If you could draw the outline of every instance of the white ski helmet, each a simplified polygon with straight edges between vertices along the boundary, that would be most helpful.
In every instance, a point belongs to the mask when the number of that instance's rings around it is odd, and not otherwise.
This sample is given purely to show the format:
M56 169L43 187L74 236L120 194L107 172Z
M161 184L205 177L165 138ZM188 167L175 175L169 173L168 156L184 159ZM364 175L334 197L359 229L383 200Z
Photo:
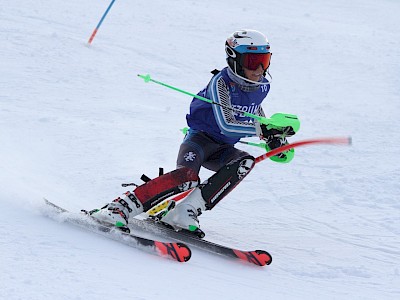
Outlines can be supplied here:
M225 44L226 58L228 65L232 72L233 72L240 77L244 77L243 67L255 71L261 64L264 71L264 77L270 64L271 53L268 39L261 32L254 30L238 30L231 34L227 39Z

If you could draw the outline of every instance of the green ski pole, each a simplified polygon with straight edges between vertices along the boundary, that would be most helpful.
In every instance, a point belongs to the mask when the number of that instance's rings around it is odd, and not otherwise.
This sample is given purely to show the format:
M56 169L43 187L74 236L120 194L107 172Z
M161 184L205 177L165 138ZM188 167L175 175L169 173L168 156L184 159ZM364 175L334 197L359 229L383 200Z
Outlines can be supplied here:
M281 113L277 113L270 117L272 118L267 118L249 113L245 111L228 106L223 105L201 96L197 95L167 84L153 79L151 77L149 74L143 75L138 74L137 76L143 79L146 83L151 82L155 83L173 90L190 96L209 103L215 105L237 112L241 113L246 116L250 117L256 120L260 123L268 126L275 127L292 127L293 131L296 132L300 129L300 123L296 115L287 114Z
M239 141L239 143L246 144L251 146L255 146L263 149L267 151L268 151L266 144L267 143L261 143L263 142L257 143L245 141Z
M244 141L240 141L238 142L246 145L258 147L263 149L267 151L268 151L267 144L265 143L255 143ZM178 129L184 134L185 134L189 131L189 127L185 127L181 129Z
M261 142L259 143L250 142L246 141L239 141L239 143L246 144L251 146L255 146L263 149L267 151L268 151L268 147L267 149L266 143ZM189 129L188 127L183 127L185 128L180 129L181 132L185 135L186 135Z

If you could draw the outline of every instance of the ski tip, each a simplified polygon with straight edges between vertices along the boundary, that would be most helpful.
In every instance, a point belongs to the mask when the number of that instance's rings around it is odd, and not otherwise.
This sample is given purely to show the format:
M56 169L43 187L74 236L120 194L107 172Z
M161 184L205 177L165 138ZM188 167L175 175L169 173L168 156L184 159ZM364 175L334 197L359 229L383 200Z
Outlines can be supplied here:
M186 245L182 243L176 243L179 248L179 254L180 256L182 261L186 262L186 261L190 260L191 256L191 249Z
M234 250L234 252L237 257L238 258L247 262L252 263L258 266L265 266L271 264L272 260L272 256L266 251L263 250L247 251Z
M272 261L272 257L267 251L261 250L257 250L253 252L256 252L257 254L259 259L262 263L261 266L270 265Z
M189 247L182 243L171 243L159 242L155 242L155 245L162 255L165 255L179 262L186 262L190 260L191 256L191 251Z

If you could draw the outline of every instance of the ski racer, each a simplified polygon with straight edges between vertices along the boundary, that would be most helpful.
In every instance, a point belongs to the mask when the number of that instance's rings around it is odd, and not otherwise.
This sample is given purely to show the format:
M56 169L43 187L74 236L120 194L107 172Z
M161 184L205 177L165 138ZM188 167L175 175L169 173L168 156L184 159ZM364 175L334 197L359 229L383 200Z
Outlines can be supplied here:
M263 139L271 150L286 144L286 138L295 133L281 128L271 128L254 120L235 109L261 116L265 116L261 105L270 90L270 81L265 77L269 72L271 54L269 40L257 30L240 30L230 34L225 43L227 66L220 71L212 71L214 75L208 84L198 95L207 98L220 105L213 104L194 98L191 103L189 113L186 118L189 129L181 145L177 158L177 166L175 170L148 181L141 185L131 192L126 192L123 198L119 197L102 208L93 210L89 213L94 217L121 227L126 226L130 218L147 211L171 196L191 189L194 189L187 197L165 211L160 220L178 230L201 231L198 218L203 211L212 209L248 175L255 163L255 158L246 152L235 148L235 144L243 137L258 136ZM215 172L211 177L200 183L199 173L201 166ZM287 151L273 157L275 161L284 162L290 161L294 157Z

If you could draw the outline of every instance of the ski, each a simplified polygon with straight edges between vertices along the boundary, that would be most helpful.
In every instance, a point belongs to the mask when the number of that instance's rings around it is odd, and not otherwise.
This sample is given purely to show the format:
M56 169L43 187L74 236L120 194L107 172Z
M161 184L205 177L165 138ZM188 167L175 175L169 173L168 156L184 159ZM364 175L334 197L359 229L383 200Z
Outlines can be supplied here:
M184 231L176 231L160 223L149 218L142 220L134 219L129 223L129 227L136 232L142 231L147 232L168 238L169 238L178 242L182 242L186 244L208 252L214 254L227 257L254 264L258 266L265 266L271 264L272 260L272 256L268 252L263 250L245 251L236 249L202 239L192 233Z
M145 250L150 251L164 257L166 256L180 262L187 262L191 257L191 249L182 242L163 242L151 239L144 238L131 233L122 231L113 225L99 221L86 215L82 214L73 213L53 203L46 199L44 199L46 205L59 215L63 216L62 220L69 223L112 239L123 243L132 247Z

